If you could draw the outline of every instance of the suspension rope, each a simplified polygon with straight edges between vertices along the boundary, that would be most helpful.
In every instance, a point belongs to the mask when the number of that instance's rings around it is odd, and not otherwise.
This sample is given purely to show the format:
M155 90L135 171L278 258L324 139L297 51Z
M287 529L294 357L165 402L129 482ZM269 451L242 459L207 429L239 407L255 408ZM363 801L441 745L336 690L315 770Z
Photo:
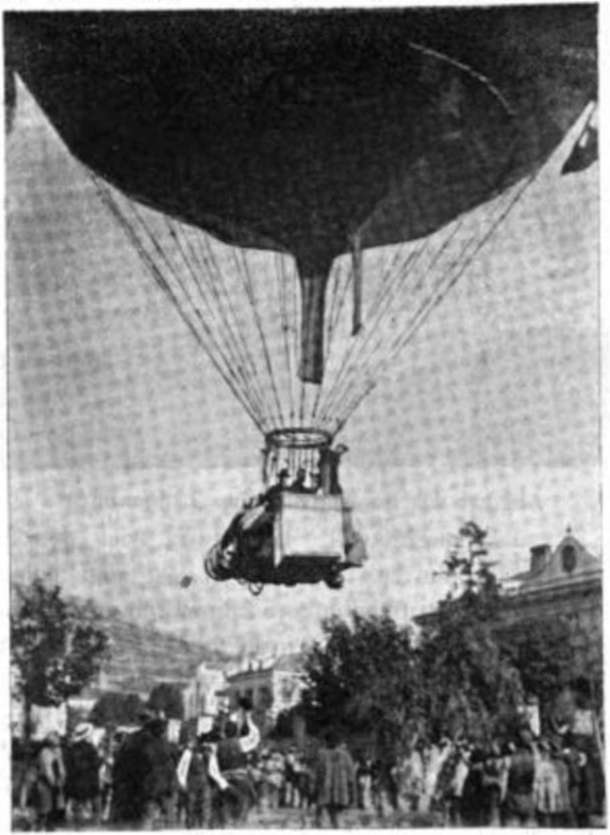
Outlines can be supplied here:
M134 211L133 213L157 254L166 265L168 273L176 282L182 294L182 302L186 301L191 310L194 317L207 335L218 354L222 358L224 366L245 399L250 405L251 410L259 414L259 420L263 422L262 416L257 411L249 396L248 391L240 380L229 358L226 354L226 348L218 342L218 337L205 320L199 308L193 299L181 276L180 271L175 269L164 248L160 244L138 209L132 204ZM178 297L174 294L175 303L179 305ZM161 272L162 277L167 281L165 274Z
M204 273L210 276L209 282L213 292L217 298L219 307L225 307L231 314L233 321L231 331L240 345L248 366L249 372L259 394L259 398L263 406L263 412L266 416L266 421L270 421L269 410L264 393L264 388L259 376L259 371L244 336L243 329L239 324L226 284L223 280L223 273L219 266L208 235L203 234L198 236L199 247L205 266ZM273 426L271 421L269 427Z
M324 426L328 425L327 409L322 404L327 400L334 390L334 386L342 371L349 359L349 355L353 353L357 344L353 337L348 347L348 354L343 357L338 370L335 374L332 383L329 383L329 375L325 373L316 401L312 419ZM351 271L347 271L346 278L334 318L331 311L330 337L327 352L327 363L326 367L330 368L333 356L334 336L337 330L348 294L350 283L353 277ZM392 267L396 262L400 254L398 250L394 254L390 263L386 260L383 272L384 277L391 274ZM371 309L377 300L374 297Z
M353 375L354 371L360 367L360 358L373 337L379 324L392 301L394 292L401 284L410 268L417 263L422 254L430 245L430 238L425 238L415 250L408 244L398 248L382 276L380 283L381 288L375 297L367 314L367 326L366 333L362 339L355 338L346 352L338 372L328 388L328 392L320 416L325 419L332 415L337 404L341 402L340 398L346 389L346 377ZM393 272L395 266L402 255L402 262L401 267Z
M403 291L404 301L411 301L419 293L428 274L434 276L433 269L468 219L468 215L464 214L447 226L448 232L441 246L434 249L432 261L421 269L419 278L416 272L414 282L402 286L402 281L395 282L391 294L386 295L386 303L376 317L375 326L371 328L370 335L377 334L377 340L369 350L363 345L338 386L334 391L334 397L327 408L331 415L335 415L335 410L341 403L345 407L353 400L354 391L364 386L370 391L371 385L366 381L370 375L376 373L376 365L380 362L375 358L383 349L384 357L388 350L384 348L384 340L387 341L388 336L379 326L386 315L392 303L398 295L398 291ZM448 268L439 274L433 285L432 294L446 280L450 271L464 256L469 241L463 244L460 255L452 261ZM407 264L407 268L403 272L403 277L409 268L413 271L413 264ZM415 266L420 266L419 262L416 258ZM406 294L405 287L408 291L408 299ZM432 242L427 237L426 242ZM419 259L421 249L417 254ZM476 233L471 238L476 237Z
M275 376L267 342L256 302L252 278L247 260L243 249L239 249L246 279L247 295L251 305L262 346L266 365L268 371L279 419L278 429L284 424L283 411L276 383ZM233 248L233 254L236 264L239 264L237 256L237 249Z
M408 264L402 274L400 281L394 283L391 294L386 295L385 303L379 311L369 334L368 344L363 344L360 351L344 376L340 389L336 394L334 403L338 404L346 402L353 390L358 384L358 379L366 379L368 374L374 373L376 355L383 350L384 342L387 338L381 325L389 311L394 308L394 304L400 291L408 290L409 301L415 298L421 290L426 277L430 275L434 276L434 268L462 227L464 221L463 216L456 222L452 222L448 228L448 233L440 247L434 249L431 263L419 271L413 270L412 280L406 284L403 284L404 279L410 279L409 268L413 264ZM443 281L445 273L441 273L437 281ZM416 260L416 266L419 266L419 260Z
M407 332L397 340L384 360L383 367L378 369L381 373L390 361L410 343L423 323L429 315L443 300L470 264L480 250L494 233L500 224L516 204L520 201L527 190L537 177L539 172L534 172L518 184L516 188L510 191L508 198L502 206L484 234L475 241L475 245L465 260L458 264L457 270L441 288L421 305ZM375 386L380 378L378 374L366 384L362 391L351 401L337 418L337 433L344 426L346 422L360 404Z
M252 397L259 405L261 413L265 415L267 410L264 395L254 363L241 334L241 330L235 321L235 314L231 300L225 289L224 300L219 291L219 287L224 288L225 282L214 258L210 259L201 245L195 248L189 240L193 253L200 268L200 273L195 277L197 282L201 287L205 284L213 296L221 321L221 328L229 343L233 354L237 358L236 362L242 371L242 376L246 378L248 387L252 393ZM208 235L196 234L197 241L205 240L209 249ZM208 277L207 282L202 281L204 276Z
M204 290L195 267L195 261L187 256L183 234L175 223L164 215L165 223L169 233L176 246L176 250L181 256L187 272L191 278L191 282L197 290L203 306L211 316L220 316L220 327L216 329L216 339L222 346L235 372L241 380L243 388L252 402L258 402L258 409L264 414L264 409L250 378L245 372L242 359L236 349L236 343L231 338L229 326L222 308L216 311ZM199 306L193 301L193 307L199 312Z
M314 425L335 435L376 385L392 359L412 341L433 310L438 307L509 212L519 202L545 165L512 187L471 212L465 212L425 238L400 245L387 258L379 259L373 293L368 289L364 332L345 343L345 307L354 278L347 261L334 266L323 328L325 343L323 381L316 389L305 385L295 374L299 356L299 326L302 316L298 277L287 257L275 254L267 286L272 285L271 297L276 306L275 328L282 332L271 337L265 332L260 305L262 290L243 249L228 248L236 268L235 283L245 291L245 302L238 306L243 296L226 283L210 236L198 229L142 208L89 171L101 198L122 227L158 286L170 298L176 310L229 388L262 433L287 425ZM510 109L489 82L464 65L415 43L410 47L451 63L483 82L511 116ZM290 395L283 405L278 386L286 371ZM155 232L163 221L168 247ZM475 157L482 151L475 143L472 149Z
M433 307L432 299L439 288L452 286L451 271L454 267L460 275L459 266L463 265L462 270L466 268L474 256L475 251L470 255L465 254L469 245L474 239L474 234L463 245L459 255L453 259L447 270L441 273L432 287L432 292L428 291L414 314L407 325L404 334L399 334L384 350L384 354L375 362L371 356L366 365L366 372L363 376L364 382L364 389L367 393L372 390L381 372L398 351L400 345L406 345L414 333L425 320ZM344 409L336 417L340 423L346 415L353 413L353 400L359 400L359 389L355 387L351 397L346 397Z
M107 186L94 174L87 169L104 204L118 222L157 284L169 298L181 318L197 342L209 357L214 367L233 394L260 431L264 431L264 424L260 416L252 406L241 390L238 382L234 378L230 369L210 346L206 341L183 309L173 287L169 284L139 236L134 225L127 218L124 212L119 206L117 199ZM209 332L209 328L204 327L204 331L214 347L213 335Z

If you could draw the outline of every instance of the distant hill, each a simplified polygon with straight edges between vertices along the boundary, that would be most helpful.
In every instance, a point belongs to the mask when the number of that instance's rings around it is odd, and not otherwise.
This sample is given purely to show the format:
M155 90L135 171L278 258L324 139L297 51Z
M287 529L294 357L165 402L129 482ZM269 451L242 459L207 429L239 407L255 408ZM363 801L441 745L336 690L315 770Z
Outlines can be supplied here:
M114 609L104 615L103 624L110 638L111 659L104 667L99 685L100 689L123 692L134 692L147 695L155 684L163 681L168 682L185 683L192 678L197 667L202 663L214 668L224 669L228 665L235 663L235 657L202 644L192 642L151 627L139 625L126 620Z
M203 643L188 641L152 626L134 623L127 620L118 608L103 608L94 600L87 601L67 594L65 598L81 605L92 605L101 615L101 626L108 634L110 641L110 657L103 668L98 681L90 685L82 695L86 698L96 698L101 692L110 691L139 694L144 698L148 696L153 686L161 682L185 684L192 678L197 667L203 663L212 668L223 669L236 663L238 657L210 647ZM16 605L15 593L22 583L14 582L11 587L12 605Z

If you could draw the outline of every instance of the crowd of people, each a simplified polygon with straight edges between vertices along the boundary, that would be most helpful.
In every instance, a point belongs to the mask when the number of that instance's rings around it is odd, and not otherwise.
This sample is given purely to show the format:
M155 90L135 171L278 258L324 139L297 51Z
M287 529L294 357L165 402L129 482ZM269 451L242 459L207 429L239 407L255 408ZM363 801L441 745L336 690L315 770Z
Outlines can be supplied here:
M359 804L381 817L398 810L409 816L446 826L587 827L598 825L604 813L603 762L592 736L572 733L561 736L534 737L530 726L525 720L516 733L504 740L496 739L485 747L463 740L455 741L444 739L435 744L419 741L385 771L380 763L363 760L358 767Z
M260 735L249 711L242 710L237 716L205 733L191 736L181 745L168 742L164 717L147 712L142 715L139 729L109 733L96 744L93 738L94 727L88 722L79 723L67 740L51 731L28 759L14 753L13 783L16 828L52 830L58 827L118 825L146 829L165 827L210 828L243 821L252 807L263 813L282 809L316 810L318 818L327 809L331 823L336 823L340 809L356 803L355 767L345 746L338 746L330 737L327 747L319 750L314 761L295 748L260 748ZM337 758L342 775L340 792L336 787Z
M248 705L202 734L191 734L179 744L168 741L166 719L146 710L137 730L111 732L95 743L91 723L79 723L67 741L50 732L23 768L13 769L17 823L28 820L28 828L52 829L59 825L107 825L149 829L164 827L212 828L243 823L254 808L262 819L286 809L294 825L341 827L346 810L352 810L350 821L375 823L393 816L396 821L453 826L588 827L598 825L604 813L603 758L595 714L589 707L577 706L570 721L541 736L525 715L511 733L484 746L467 740L444 738L432 744L417 734L400 756L375 757L361 740L355 752L350 740L331 729L319 740L309 740L306 750L293 745L263 744Z
M37 829L48 830L64 824L121 824L147 829L174 825L209 827L240 818L256 800L248 770L248 756L259 747L260 735L249 711L241 709L234 719L223 723L222 732L217 728L187 739L183 745L167 740L167 722L163 716L147 710L140 715L140 728L104 733L97 743L93 739L94 726L87 722L79 723L69 738L62 738L53 730L30 751L13 751L13 798L17 822Z

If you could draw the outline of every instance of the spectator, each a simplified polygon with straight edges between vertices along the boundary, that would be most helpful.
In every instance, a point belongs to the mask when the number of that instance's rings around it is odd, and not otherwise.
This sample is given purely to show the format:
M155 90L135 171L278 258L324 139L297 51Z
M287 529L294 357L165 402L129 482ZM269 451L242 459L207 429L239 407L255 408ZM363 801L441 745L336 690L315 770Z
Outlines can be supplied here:
M340 813L354 803L356 799L356 771L354 763L346 747L340 743L337 733L331 729L326 736L326 746L319 751L316 773L316 827L321 826L324 809L328 814L332 828L338 828Z
M197 740L190 739L180 759L177 769L177 778L182 799L182 804L186 813L186 828L209 828L211 824L211 788L208 773L208 757L204 746L204 742L201 738Z
M64 791L66 776L65 764L61 749L61 744L59 736L56 732L50 732L43 742L37 757L37 777L35 789L35 803L37 828L45 830L52 830L65 810L65 798Z
M100 767L101 763L97 748L92 744L93 725L83 721L75 728L71 743L68 747L66 761L66 782L65 791L70 819L80 821L85 820L90 808L95 824L100 820Z
M557 770L551 758L550 746L547 740L543 739L539 743L535 759L534 792L534 799L537 817L541 826L550 826L559 814L565 811L562 807L561 787Z
M138 821L146 828L154 825L158 818L162 818L164 823L171 824L173 817L173 804L177 786L175 771L176 764L173 749L165 738L165 721L149 711L145 711L141 716L142 725L141 729L127 736L117 753L113 775L113 819L121 822Z
M519 826L530 826L535 825L534 780L535 766L532 735L528 724L524 724L519 731L510 757L505 808L506 812L506 821L508 825Z

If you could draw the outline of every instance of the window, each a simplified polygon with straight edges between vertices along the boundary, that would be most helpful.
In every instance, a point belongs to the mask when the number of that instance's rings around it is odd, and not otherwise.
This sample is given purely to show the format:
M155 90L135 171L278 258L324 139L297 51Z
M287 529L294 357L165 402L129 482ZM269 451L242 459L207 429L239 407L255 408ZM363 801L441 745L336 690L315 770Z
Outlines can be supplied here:
M563 569L569 574L573 571L576 566L577 558L576 550L574 546L570 544L563 546L561 553L561 560Z

